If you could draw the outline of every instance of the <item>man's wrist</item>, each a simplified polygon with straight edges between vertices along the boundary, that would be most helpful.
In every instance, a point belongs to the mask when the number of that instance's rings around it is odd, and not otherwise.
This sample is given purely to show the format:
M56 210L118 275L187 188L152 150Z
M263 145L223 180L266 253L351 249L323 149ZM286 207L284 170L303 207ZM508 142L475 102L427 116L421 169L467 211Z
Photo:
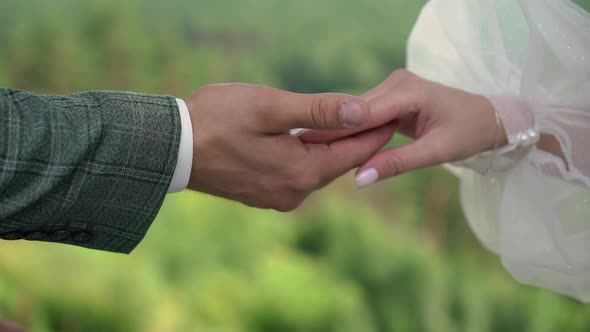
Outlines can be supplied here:
M175 171L168 190L168 193L173 193L181 191L187 188L192 167L193 155L193 130L190 115L185 101L181 99L176 99L181 121L181 135L179 144L178 157Z

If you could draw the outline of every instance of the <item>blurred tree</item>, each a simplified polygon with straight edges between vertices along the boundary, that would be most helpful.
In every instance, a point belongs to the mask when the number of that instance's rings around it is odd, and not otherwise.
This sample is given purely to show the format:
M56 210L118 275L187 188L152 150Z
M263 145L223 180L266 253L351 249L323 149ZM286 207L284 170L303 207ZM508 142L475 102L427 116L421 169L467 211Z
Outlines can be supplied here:
M348 177L315 196L298 213L288 215L252 209L203 195L187 193L169 197L159 217L141 246L129 257L47 244L0 242L0 315L20 321L36 331L190 331L243 332L374 331L480 332L505 331L590 331L590 308L551 293L519 285L502 270L500 260L482 248L465 223L459 203L456 179L440 168L411 173L358 193ZM185 96L206 83L238 80L266 84L303 92L336 91L365 92L405 62L405 41L424 1L382 0L242 0L167 0L88 0L4 0L0 2L0 84L41 92L67 93L87 89L123 89ZM590 9L589 0L575 1ZM393 146L407 141L394 139Z

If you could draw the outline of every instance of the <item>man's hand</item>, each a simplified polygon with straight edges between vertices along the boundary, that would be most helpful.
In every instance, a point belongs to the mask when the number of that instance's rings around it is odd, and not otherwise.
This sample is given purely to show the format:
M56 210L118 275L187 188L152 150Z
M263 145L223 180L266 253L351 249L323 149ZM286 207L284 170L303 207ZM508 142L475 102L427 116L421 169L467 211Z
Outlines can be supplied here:
M204 87L193 94L187 101L194 133L194 158L189 185L190 189L242 202L251 206L287 211L295 209L313 191L326 185L339 176L364 163L389 141L395 129L393 124L327 144L305 144L288 132L293 128L310 128L320 130L333 130L357 127L367 123L370 113L369 106L361 99L343 94L320 94L310 95L296 94L266 87L246 84L219 84Z

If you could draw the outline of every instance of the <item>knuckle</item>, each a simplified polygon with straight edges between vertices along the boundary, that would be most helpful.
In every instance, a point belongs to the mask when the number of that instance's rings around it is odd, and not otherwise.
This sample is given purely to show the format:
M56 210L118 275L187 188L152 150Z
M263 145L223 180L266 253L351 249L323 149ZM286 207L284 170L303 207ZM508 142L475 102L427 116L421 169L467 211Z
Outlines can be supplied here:
M424 98L432 93L430 84L425 84L426 81L421 78L414 75L406 78L404 86L405 86L408 93L413 92L413 97L420 97Z
M409 71L408 70L401 68L403 69L398 69L393 72L392 73L389 78L395 80L402 80L407 78L412 75L414 75Z
M398 156L391 156L391 157L387 159L385 163L386 173L390 176L396 176L401 174L405 172L407 168L406 167L404 159Z
M324 97L317 96L311 99L310 111L311 121L315 127L322 129L326 129L330 127L330 107L329 103Z
M412 89L418 88L421 83L422 79L415 74L405 69L398 69L391 74L390 79L392 80L401 86L411 90Z

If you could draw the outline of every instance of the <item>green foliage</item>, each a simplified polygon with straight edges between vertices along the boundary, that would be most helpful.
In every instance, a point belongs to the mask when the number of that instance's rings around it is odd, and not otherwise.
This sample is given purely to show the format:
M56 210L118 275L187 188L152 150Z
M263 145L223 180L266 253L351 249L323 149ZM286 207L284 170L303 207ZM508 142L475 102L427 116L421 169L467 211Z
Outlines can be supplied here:
M86 331L326 332L451 331L590 331L590 309L560 296L518 284L509 277L496 257L482 249L466 225L459 205L456 179L439 168L408 174L359 193L348 176L315 195L295 214L283 214L247 208L238 204L190 192L169 197L145 240L130 257L50 244L0 242L0 315L21 322L35 331L81 332ZM121 89L186 96L202 84L229 81L246 81L271 85L302 92L338 91L363 92L378 83L390 72L404 64L405 41L423 1L381 0L267 0L217 1L97 0L3 0L0 4L0 84L40 92L65 93L88 89ZM576 1L588 7L589 1Z

